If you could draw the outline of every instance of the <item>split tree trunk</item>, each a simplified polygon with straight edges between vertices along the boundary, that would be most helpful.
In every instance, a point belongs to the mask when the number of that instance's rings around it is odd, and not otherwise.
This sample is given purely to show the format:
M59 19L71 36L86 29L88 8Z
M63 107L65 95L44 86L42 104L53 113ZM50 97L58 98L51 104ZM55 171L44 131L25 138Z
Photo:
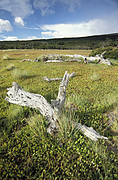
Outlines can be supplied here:
M48 125L47 132L52 133L54 133L58 131L59 117L60 113L61 115L61 110L64 105L64 104L66 97L66 89L68 82L69 78L74 76L76 74L74 73L70 74L66 71L64 75L60 84L59 89L58 95L56 100L51 100L51 104L49 104L45 98L39 94L35 94L24 91L16 82L13 82L13 86L10 88L8 88L8 92L7 93L8 97L6 97L6 102L7 100L10 104L11 103L23 106L27 106L33 108L38 109L43 116L45 116L48 122ZM95 141L99 139L99 138L103 139L107 139L109 138L99 135L92 127L88 127L79 123L72 122L75 128L76 128L81 131L88 137L92 140Z

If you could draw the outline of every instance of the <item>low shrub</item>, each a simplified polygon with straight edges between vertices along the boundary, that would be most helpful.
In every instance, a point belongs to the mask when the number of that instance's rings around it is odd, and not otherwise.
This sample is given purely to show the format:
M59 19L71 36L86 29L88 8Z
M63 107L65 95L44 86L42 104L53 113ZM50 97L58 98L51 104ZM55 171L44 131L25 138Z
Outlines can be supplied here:
M104 54L104 58L118 59L118 47L106 47L104 48L98 48L92 51L93 52L89 55L92 56L97 56L95 55L100 54L104 52L105 51L107 52Z
M2 59L5 60L10 60L11 59L9 55L8 54L4 54L6 55L3 55Z
M81 57L76 58L82 61L84 61L84 59L85 58Z
M70 134L68 129L65 136L61 136L57 137L49 135L46 131L45 125L41 119L37 119L42 117L37 117L33 118L30 122L32 124L26 126L12 135L10 139L6 142L3 142L2 147L2 154L1 177L4 179L15 179L16 177L20 179L80 179L117 179L117 160L116 155L112 152L109 153L106 146L104 141L102 140L96 143L92 142L86 138L80 133L72 134L74 135Z
M38 62L39 61L40 63L40 61L43 62L47 61L48 59L48 55L42 55L36 58Z
M30 74L31 73L26 70L24 70L14 69L12 72L12 77L15 79L25 79L31 76Z
M90 75L90 79L94 81L96 81L100 80L100 78L98 74L94 72L92 75L91 77Z
M15 65L12 63L11 63L5 67L5 70L10 71L14 69L15 69Z

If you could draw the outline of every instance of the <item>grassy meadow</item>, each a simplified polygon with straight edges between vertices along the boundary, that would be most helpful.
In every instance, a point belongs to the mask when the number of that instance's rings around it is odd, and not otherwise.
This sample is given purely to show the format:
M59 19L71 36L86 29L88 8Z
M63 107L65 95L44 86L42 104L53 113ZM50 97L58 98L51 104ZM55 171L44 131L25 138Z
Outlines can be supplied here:
M1 164L1 175L2 179L44 179L65 180L70 179L75 180L82 179L107 179L105 180L117 179L117 171L118 123L118 65L117 61L112 60L112 66L91 63L87 64L76 62L46 63L44 62L20 62L24 59L29 59L34 60L41 55L50 54L79 54L88 56L92 52L88 50L27 50L0 50L0 122ZM66 100L63 112L63 117L60 121L60 131L58 135L54 136L49 135L46 131L47 122L45 118L41 116L38 110L32 109L27 107L23 107L6 102L5 98L7 94L7 88L11 87L13 82L17 82L24 90L29 92L43 95L49 102L53 99L56 99L60 82L59 81L51 82L44 81L42 77L46 76L50 78L63 77L66 70L70 73L76 72L75 77L71 78L67 87ZM97 142L93 142L81 133L76 131L71 125L70 120L84 124L90 127L91 126L100 134L108 137L108 140L98 140Z

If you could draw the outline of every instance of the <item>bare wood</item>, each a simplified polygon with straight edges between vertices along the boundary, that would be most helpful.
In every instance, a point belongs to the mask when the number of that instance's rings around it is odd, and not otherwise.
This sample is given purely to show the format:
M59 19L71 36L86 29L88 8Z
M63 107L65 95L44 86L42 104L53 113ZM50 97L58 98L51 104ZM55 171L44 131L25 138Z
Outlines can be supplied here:
M35 94L24 91L16 82L12 82L13 86L10 88L8 88L8 90L7 95L10 97L6 97L6 100L11 103L23 106L26 106L31 107L36 109L40 109L41 114L44 116L48 115L46 114L52 115L53 111L52 107L51 106L44 97L39 94Z
M66 87L68 83L69 78L69 74L66 72L68 71L66 71L62 80L60 84L59 89L58 95L56 100L51 100L51 104L58 110L62 109L61 108L64 104L66 97Z
M29 61L33 62L33 60L29 59L24 59L20 61L22 62Z
M8 88L8 92L7 93L8 97L6 97L6 101L10 102L11 103L23 106L27 106L32 108L39 109L40 112L44 117L45 115L48 122L48 125L47 132L51 133L57 131L58 129L57 123L59 123L59 117L61 110L62 106L63 107L66 97L66 88L68 84L69 77L73 77L75 74L76 73L72 73L71 75L66 71L60 84L59 89L58 95L56 100L51 100L51 104L49 104L45 98L39 94L35 94L24 91L16 82L14 82L12 87L10 88ZM78 130L82 131L84 134L92 140L95 141L99 139L99 138L103 139L107 139L107 137L104 137L100 135L91 127L88 127L79 123L74 123L72 122Z
M103 53L101 53L100 57L103 58L103 57L106 52L105 50Z
M52 107L47 101L44 97L39 94L35 94L24 91L16 82L14 82L12 87L10 88L8 88L8 92L7 93L8 97L6 97L6 102L7 100L10 104L11 103L23 106L27 106L33 108L38 109L43 116L46 116L46 118L49 124L49 126L47 130L47 131L51 133L52 129L54 130L54 129L56 130L57 129L56 122L56 117L54 115L54 109Z
M44 80L45 80L49 82L54 81L59 81L63 79L61 78L49 78L46 76L41 78Z
M104 64L111 65L111 63L108 59L104 59L104 55L106 52L105 50L100 56L100 58L98 62L98 64Z
M74 77L76 74L75 72L74 72L70 74L69 77L70 78Z
M61 60L57 60L53 59L55 60L47 60L46 63L53 63L64 62Z
M63 79L64 78L49 78L46 76L44 77L42 77L42 79L48 81L48 82L55 81L59 81ZM70 74L69 77L70 78L74 77L76 73L74 72Z
M46 116L46 118L49 124L47 131L50 133L58 129L56 123L58 122L57 118L58 114L58 111L64 103L65 101L66 91L66 87L68 83L69 75L66 71L65 74L63 78L61 83L60 83L58 96L56 102L56 104L52 103L53 104L53 108L51 104L49 104L45 98L39 94L35 94L24 91L16 82L14 82L12 87L10 88L8 88L8 92L7 93L8 97L6 97L6 101L10 102L11 103L23 106L27 106L33 108L38 109L43 116Z
M97 141L99 139L106 139L106 140L109 138L102 136L93 129L93 127L88 127L84 125L83 125L80 123L74 123L76 129L77 128L79 130L85 135L89 138L94 141Z

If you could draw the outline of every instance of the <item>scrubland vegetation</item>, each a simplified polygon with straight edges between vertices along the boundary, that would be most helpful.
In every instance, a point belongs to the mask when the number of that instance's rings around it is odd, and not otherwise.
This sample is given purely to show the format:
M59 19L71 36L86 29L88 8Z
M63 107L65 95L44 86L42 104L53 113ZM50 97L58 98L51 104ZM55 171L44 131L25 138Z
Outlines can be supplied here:
M118 125L118 63L118 59L112 60L112 66L110 66L99 64L86 64L75 62L52 63L38 62L21 62L21 60L27 58L34 59L44 54L80 54L88 56L91 54L91 51L69 50L27 50L0 50L0 115L1 161L1 178L4 179L55 179L64 180L71 179L75 180L82 179L95 179L100 179L113 180L117 179L117 167ZM76 76L69 80L69 83L67 87L67 95L65 106L63 110L63 119L60 119L60 130L58 134L50 136L46 130L47 124L46 119L40 115L38 110L7 103L5 100L7 88L12 86L12 82L16 82L26 91L33 93L42 95L50 102L51 99L55 99L58 93L59 81L49 82L44 81L42 77L46 76L50 78L59 77L63 77L64 73L67 69L68 73L76 72ZM98 140L97 142L93 142L81 133L75 130L69 121L79 122L88 126L92 126L97 132L104 136L107 136L109 140Z
M69 49L78 49L83 50L89 49L87 50L92 50L96 48L105 47L117 47L118 43L118 33L116 33L112 34L100 35L84 37L68 38L64 38L46 39L29 40L27 41L0 41L0 49L62 49L60 50Z
M95 49L92 51L91 56L96 56L94 55L100 54L105 51L106 51L105 56L104 54L104 58L108 58L115 59L118 61L118 47L112 47L108 46L110 47L99 48Z

